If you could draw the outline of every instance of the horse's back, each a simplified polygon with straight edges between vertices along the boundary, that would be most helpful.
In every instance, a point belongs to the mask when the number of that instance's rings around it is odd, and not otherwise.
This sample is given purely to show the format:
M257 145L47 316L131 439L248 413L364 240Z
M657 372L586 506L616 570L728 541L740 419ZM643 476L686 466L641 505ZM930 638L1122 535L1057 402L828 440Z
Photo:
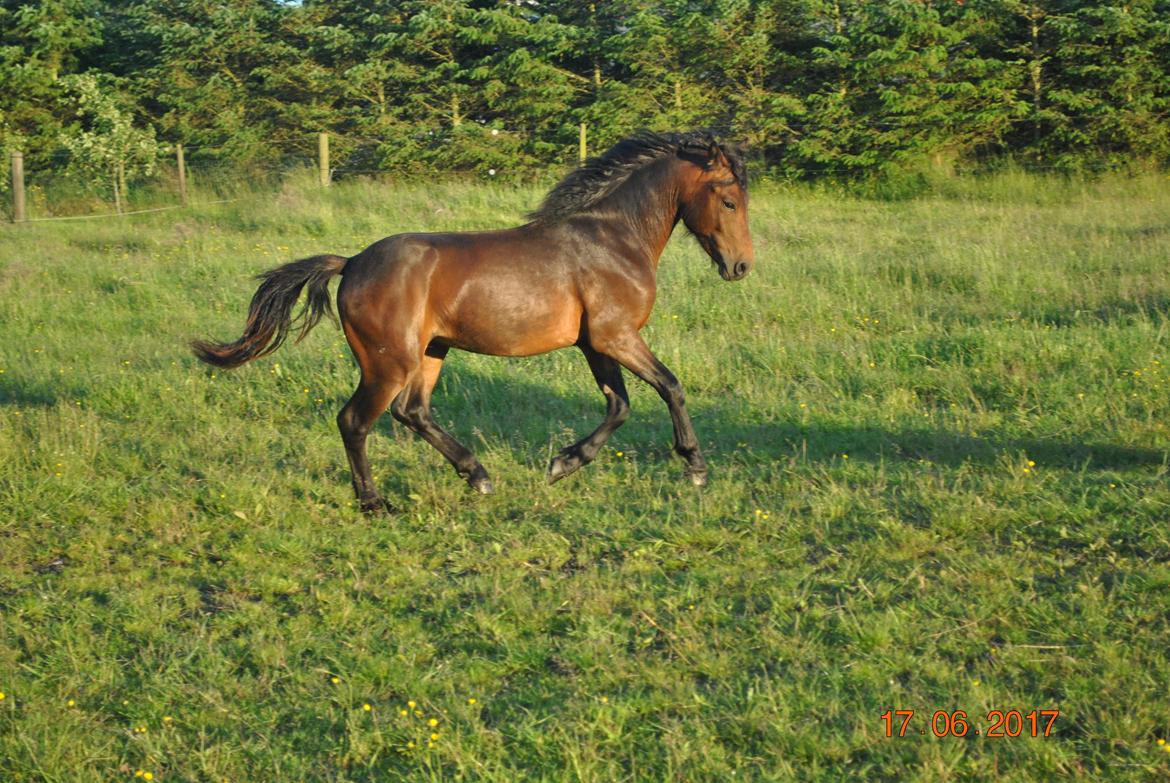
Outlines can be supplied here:
M527 227L499 231L401 234L379 240L350 260L337 298L343 319L361 318L417 324L427 339L438 339L457 348L495 355L533 355L573 344L579 336L582 310L574 265L559 257L555 241Z

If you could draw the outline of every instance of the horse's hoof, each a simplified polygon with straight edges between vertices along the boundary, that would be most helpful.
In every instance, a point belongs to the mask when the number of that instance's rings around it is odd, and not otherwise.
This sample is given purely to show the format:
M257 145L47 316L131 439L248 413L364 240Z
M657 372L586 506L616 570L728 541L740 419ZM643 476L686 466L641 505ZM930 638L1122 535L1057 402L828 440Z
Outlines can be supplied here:
M548 470L548 482L550 485L576 471L584 464L579 457L563 452L551 459Z
M488 475L481 465L468 476L467 481L470 487L477 492L484 495L491 495L494 491L494 486Z
M694 486L699 487L703 487L707 485L708 481L708 474L706 470L695 472L688 472L687 475Z
M396 509L384 499L379 496L368 498L360 499L360 508L363 514L370 516L390 515L395 513Z

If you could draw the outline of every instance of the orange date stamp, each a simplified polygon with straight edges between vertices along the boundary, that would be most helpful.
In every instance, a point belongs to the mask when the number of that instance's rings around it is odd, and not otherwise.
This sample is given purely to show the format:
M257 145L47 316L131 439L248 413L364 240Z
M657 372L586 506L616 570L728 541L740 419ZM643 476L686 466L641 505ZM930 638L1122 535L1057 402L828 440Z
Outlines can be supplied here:
M880 716L886 737L901 737L932 734L937 737L955 737L980 736L992 738L1049 737L1059 716L1059 710L1034 709L1029 712L1013 710L989 710L981 723L978 718L970 718L965 710L938 710L931 713L908 710L888 710Z

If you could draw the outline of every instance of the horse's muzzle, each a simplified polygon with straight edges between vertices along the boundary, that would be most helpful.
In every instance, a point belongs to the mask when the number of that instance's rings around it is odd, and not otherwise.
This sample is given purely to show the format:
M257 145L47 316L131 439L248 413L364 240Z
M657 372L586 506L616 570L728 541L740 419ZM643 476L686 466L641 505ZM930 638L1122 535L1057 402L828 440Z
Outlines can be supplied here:
M727 281L737 281L742 279L747 275L750 270L750 266L747 262L742 260L729 264L720 259L717 264L721 277Z

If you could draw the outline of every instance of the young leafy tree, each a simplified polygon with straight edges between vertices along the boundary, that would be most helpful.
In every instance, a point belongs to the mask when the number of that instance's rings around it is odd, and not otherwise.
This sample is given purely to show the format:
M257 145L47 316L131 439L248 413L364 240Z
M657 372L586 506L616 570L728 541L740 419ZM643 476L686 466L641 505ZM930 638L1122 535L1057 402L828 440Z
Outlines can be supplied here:
M128 178L152 172L161 150L155 139L153 128L139 128L134 126L131 113L121 106L116 89L109 79L102 80L91 73L63 77L69 103L75 110L77 124L61 133L60 142L70 153L69 166L82 173L92 181L109 184L119 211L126 198Z

